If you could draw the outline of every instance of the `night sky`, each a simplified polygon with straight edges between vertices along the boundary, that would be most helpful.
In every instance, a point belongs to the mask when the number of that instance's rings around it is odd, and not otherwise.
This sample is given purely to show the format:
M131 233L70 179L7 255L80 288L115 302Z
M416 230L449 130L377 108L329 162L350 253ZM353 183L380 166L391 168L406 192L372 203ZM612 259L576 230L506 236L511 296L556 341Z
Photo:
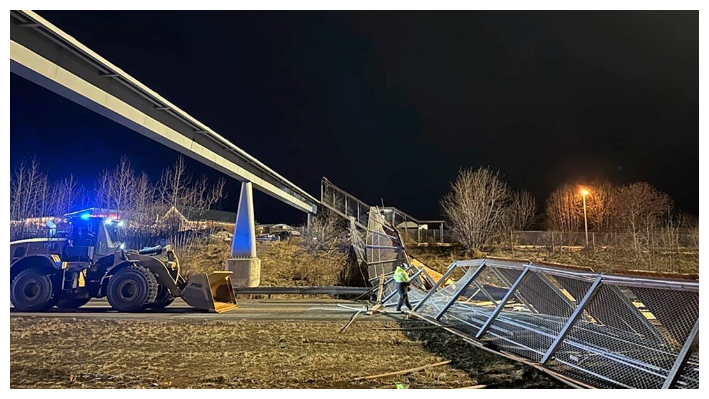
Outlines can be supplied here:
M439 202L460 168L489 165L500 170L512 188L531 191L541 209L549 193L563 182L579 183L605 178L617 184L644 180L673 197L680 211L699 214L699 73L698 12L137 12L44 12L38 13L317 198L322 175L366 202L395 206L418 218L439 218ZM93 177L127 153L137 170L145 170L157 181L161 169L175 160L178 153L11 73L11 167L36 154L54 179L72 173L91 188ZM304 214L261 193L255 193L256 220L260 222L301 222ZM223 209L235 211L239 184L230 180ZM221 175L190 159L191 173L217 178Z

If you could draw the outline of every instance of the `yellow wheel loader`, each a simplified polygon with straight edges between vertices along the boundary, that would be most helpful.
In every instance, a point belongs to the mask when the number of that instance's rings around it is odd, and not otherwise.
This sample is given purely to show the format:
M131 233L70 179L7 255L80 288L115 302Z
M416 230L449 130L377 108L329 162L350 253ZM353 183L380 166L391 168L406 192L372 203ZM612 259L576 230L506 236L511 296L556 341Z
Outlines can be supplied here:
M160 246L135 250L126 250L116 239L116 231L123 222L110 218L85 212L66 215L70 228L64 238L50 227L48 237L10 242L10 290L11 302L16 310L31 312L46 311L55 306L62 308L77 308L85 304L92 298L106 297L111 306L118 311L131 312L167 307L178 296L190 306L212 312L224 312L237 307L229 271L218 271L210 274L202 273L191 277L187 281L180 273L180 263L171 246Z

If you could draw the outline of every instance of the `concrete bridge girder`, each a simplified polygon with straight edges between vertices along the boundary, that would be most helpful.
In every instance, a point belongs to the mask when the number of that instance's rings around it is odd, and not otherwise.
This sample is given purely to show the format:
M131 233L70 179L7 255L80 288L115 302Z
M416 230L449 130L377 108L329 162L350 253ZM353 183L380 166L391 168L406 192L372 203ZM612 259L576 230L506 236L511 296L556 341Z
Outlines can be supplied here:
M243 182L248 180L259 190L307 213L316 213L319 201L283 177L138 81L32 11L11 11L11 34L10 47L11 71L25 78L146 136Z
M10 32L10 48L11 72L23 77L62 96L242 182L241 192L231 252L226 268L234 271L234 285L245 287L258 286L260 279L260 261L256 256L252 187L257 189L308 214L308 223L317 211L319 201L164 98L32 11L11 11Z

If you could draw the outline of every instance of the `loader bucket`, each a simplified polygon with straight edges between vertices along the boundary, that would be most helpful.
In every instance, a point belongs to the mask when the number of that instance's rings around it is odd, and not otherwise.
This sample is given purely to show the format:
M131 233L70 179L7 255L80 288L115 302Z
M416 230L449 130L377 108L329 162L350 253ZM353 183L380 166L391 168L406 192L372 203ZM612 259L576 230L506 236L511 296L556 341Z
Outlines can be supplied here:
M237 308L236 300L230 277L232 271L218 271L210 274L202 273L191 277L188 281L182 296L183 300L189 305L196 308L207 310L211 312L222 313Z

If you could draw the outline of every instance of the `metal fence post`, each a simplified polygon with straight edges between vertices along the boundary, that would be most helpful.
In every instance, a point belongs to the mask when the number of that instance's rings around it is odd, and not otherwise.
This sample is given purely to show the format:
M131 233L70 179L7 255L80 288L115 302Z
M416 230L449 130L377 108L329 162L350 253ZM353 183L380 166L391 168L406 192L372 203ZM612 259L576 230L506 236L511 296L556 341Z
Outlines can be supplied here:
M594 297L602 281L602 277L597 277L581 301L577 306L572 314L566 322L552 344L548 349L541 361L541 364L545 364L553 355L558 347L565 338L576 321L592 298Z
M460 286L451 299L441 310L435 317L436 320L440 320L443 315L452 305L463 292L478 275L482 271L485 266L486 261L484 260L480 265L462 285Z
M416 311L436 292L443 282L447 280L448 278L456 268L457 261L449 266L449 268L446 272L434 285L427 293L421 301L415 306L413 310Z
M511 285L510 281L495 267L491 267L491 269L496 276L509 288ZM521 294L519 295L515 295L519 301L523 303L528 310L533 313L539 313Z
M595 245L595 233L593 232L591 233L592 237L592 244L593 252L595 253L596 250Z
M698 335L699 329L699 320L697 319L690 333L677 357L677 358L669 374L662 387L662 389L668 389L673 387L681 374L681 371L692 353L692 347L695 339Z
M529 270L529 266L526 266L513 285L509 289L505 295L480 329L476 335L476 338L480 338L487 330L496 317L497 317L506 303L513 294L517 286L522 282L524 278L527 274Z
M476 286L476 288L486 296L490 301L492 303L493 303L496 307L498 303L494 298L488 291L484 289L484 287L477 282L473 280L472 284Z

